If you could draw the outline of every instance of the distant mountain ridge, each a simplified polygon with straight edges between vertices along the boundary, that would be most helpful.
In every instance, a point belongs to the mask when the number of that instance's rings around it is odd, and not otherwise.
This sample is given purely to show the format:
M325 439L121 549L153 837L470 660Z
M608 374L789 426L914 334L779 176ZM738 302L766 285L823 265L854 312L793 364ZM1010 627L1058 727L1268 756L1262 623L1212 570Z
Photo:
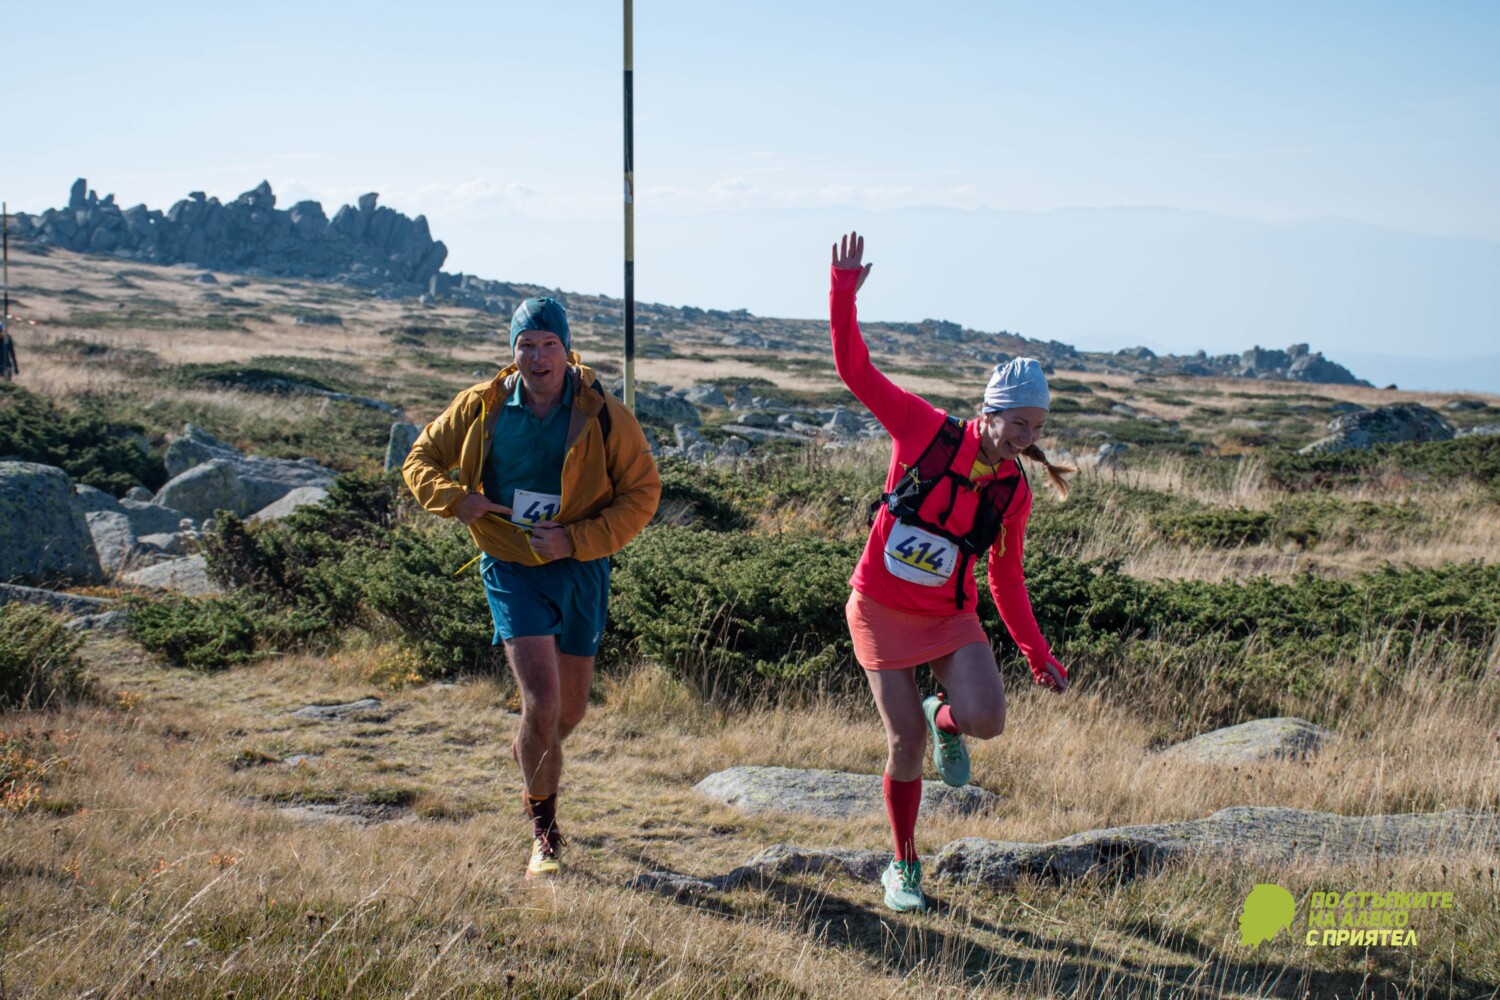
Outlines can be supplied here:
M268 181L226 203L195 191L165 212L138 205L122 210L110 194L100 199L83 178L73 183L66 208L15 216L18 235L44 245L162 264L183 264L255 275L330 280L392 298L419 297L425 304L445 303L505 316L535 287L441 271L448 247L432 238L425 215L413 218L377 204L377 193L361 195L356 205L343 205L330 221L318 201L300 201L287 210L276 209L276 198ZM1052 365L1087 371L1226 377L1369 385L1304 343L1277 350L1255 346L1239 354L1178 356L1135 346L1111 353L1081 351L1057 340L1039 341L1002 331L985 334L946 320L930 319L917 323L882 323L881 329L935 340L977 358L1000 351L1035 356ZM749 313L644 304L641 316L688 322L735 320L726 340L754 349L780 346L774 329L793 321L761 320ZM616 310L608 296L589 296L605 309L594 312L597 322L613 321Z

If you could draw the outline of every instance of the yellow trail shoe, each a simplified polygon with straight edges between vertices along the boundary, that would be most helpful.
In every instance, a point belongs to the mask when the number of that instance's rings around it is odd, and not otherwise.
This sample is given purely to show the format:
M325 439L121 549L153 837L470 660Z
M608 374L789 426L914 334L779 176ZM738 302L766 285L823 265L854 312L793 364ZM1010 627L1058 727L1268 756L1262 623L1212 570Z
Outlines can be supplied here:
M527 878L543 878L555 876L561 873L560 853L565 842L560 834L554 829L550 835L535 837L533 844L533 850L527 868Z

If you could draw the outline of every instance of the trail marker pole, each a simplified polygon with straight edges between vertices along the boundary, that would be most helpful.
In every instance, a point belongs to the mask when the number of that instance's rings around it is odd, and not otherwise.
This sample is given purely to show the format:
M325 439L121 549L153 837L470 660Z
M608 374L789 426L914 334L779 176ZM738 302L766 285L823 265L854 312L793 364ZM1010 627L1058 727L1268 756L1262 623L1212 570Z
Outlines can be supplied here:
M633 414L635 410L634 364L635 346L634 313L635 309L634 268L633 159L633 30L632 0L623 0L624 73L623 77L624 117L624 234L625 238L624 257L624 403Z
M0 246L4 246L0 253L0 279L0 288L3 288L3 308L0 308L0 325L9 324L8 273L8 203L0 202Z

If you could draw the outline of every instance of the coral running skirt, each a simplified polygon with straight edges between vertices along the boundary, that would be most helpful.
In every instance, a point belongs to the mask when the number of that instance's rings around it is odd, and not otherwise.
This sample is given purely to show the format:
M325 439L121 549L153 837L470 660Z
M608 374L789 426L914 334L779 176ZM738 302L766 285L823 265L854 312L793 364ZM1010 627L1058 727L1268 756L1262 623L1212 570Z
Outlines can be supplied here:
M852 591L844 609L859 666L867 670L885 670L908 669L941 658L969 644L989 642L976 613L958 613L942 616L907 613L880 603L856 591Z

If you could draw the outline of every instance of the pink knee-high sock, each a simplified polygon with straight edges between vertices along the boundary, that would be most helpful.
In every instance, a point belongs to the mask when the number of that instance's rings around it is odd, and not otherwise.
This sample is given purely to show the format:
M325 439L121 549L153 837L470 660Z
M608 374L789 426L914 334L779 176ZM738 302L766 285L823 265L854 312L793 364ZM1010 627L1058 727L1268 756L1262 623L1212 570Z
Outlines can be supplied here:
M898 781L886 773L883 777L883 792L893 836L895 856L898 860L913 861L918 859L914 839L915 827L921 801L922 786L920 778L909 781Z
M938 729L945 733L958 735L962 732L953 718L950 706L945 703L939 707L935 715L935 721Z

